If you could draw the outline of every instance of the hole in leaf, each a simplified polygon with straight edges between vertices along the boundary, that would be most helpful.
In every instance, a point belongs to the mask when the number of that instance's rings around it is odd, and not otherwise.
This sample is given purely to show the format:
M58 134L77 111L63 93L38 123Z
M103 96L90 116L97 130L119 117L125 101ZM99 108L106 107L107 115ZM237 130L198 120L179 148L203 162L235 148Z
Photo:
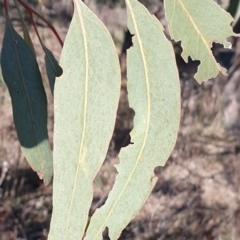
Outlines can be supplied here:
M188 62L186 63L182 57L181 55L183 50L181 46L181 42L180 41L178 42L173 42L173 44L175 55L176 61L178 68L180 78L185 78L186 74L188 77L186 78L193 77L197 71L199 64L200 66L200 61L198 60L192 60L192 58L190 57L188 57Z
M131 34L129 30L125 31L125 33L124 42L122 48L122 53L126 53L127 49L128 49L133 46L132 37L135 36Z
M221 44L217 43L213 43L211 49L214 56L217 62L223 67L227 69L229 69L231 65L232 59L235 53L233 49L223 48L225 47Z
M122 144L122 147L126 147L130 144L134 144L135 143L131 142L131 138L130 133L128 133L124 140Z
M103 240L111 240L108 235L108 231L109 233L108 228L107 226L104 231L102 233Z

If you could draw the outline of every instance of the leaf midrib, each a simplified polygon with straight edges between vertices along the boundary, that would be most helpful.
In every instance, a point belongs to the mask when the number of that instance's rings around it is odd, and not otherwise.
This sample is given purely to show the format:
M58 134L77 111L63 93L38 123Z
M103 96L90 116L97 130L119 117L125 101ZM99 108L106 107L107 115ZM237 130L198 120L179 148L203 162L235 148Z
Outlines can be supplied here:
M21 78L25 93L27 97L27 100L29 108L31 118L36 140L37 148L40 157L41 167L41 171L43 171L43 179L44 177L44 168L43 159L40 148L38 143L39 143L38 137L37 135L37 131L35 126L35 122L33 116L33 112L31 106L31 102L28 95L27 88L25 84L24 76L23 75L21 63L18 52L15 42L15 40L12 27L10 23L9 24L10 19L7 18L7 23L5 24L8 24L11 34L15 51L19 68Z
M202 40L209 54L210 58L212 58L213 61L215 65L220 72L222 72L222 70L218 64L216 62L214 58L210 49L210 47L204 37L200 30L198 28L193 18L189 12L186 8L183 2L181 1L183 0L175 0L174 3L175 6L175 2L178 1L182 8L184 12L185 12L193 26ZM209 73L209 68L208 71ZM209 67L209 64L208 65Z
M84 47L85 63L85 80L84 97L83 116L83 127L79 152L79 158L76 171L73 188L71 196L70 205L68 211L67 217L67 221L64 233L64 239L68 238L66 236L67 230L69 226L71 212L73 204L74 196L76 189L79 172L80 170L81 156L83 148L84 138L85 140L86 125L87 105L88 91L89 71L89 57L88 52L87 41L86 32L82 16L82 13L79 4L76 0L74 0L74 4L76 8L78 15L81 27L83 39Z
M129 183L137 167L140 160L145 147L148 135L149 128L150 122L150 93L149 80L149 76L147 68L147 65L143 48L143 45L140 36L136 20L134 14L133 10L129 1L130 0L126 0L126 4L128 7L131 14L132 19L136 34L135 34L137 38L138 41L141 54L144 67L144 71L146 79L147 101L148 99L147 106L147 114L146 129L143 142L137 158L133 168L126 181L123 188L115 202L107 215L98 231L95 235L94 240L96 239L104 227L114 209L118 203Z

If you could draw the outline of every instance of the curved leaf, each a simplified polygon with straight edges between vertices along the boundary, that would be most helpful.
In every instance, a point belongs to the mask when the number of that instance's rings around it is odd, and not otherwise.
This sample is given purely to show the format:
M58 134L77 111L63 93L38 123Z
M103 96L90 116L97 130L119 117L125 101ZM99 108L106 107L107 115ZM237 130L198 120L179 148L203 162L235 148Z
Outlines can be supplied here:
M9 90L11 96L14 120L19 140L24 154L32 168L36 171L40 177L44 179L45 184L47 184L51 181L53 169L52 162L52 157L48 139L47 126L47 101L38 66L34 55L32 51L11 25L10 21L7 19L1 56L1 62L3 78Z
M240 1L238 0L230 0L228 6L227 10L231 15L236 20L237 15L239 15L239 11Z
M134 144L130 145L120 153L120 159L121 161L117 168L119 174L106 202L102 207L95 212L90 221L85 240L91 240L102 239L101 236L103 230L108 227L110 239L114 240L118 238L123 229L136 214L146 200L155 184L157 179L154 173L154 168L159 165L163 166L168 158L175 144L179 124L180 114L180 89L178 76L173 49L171 44L164 36L162 27L157 19L153 16L151 16L145 7L135 0L126 0L128 19L128 27L133 36L133 47L128 50L127 55L128 91L130 106L135 110L134 127L131 133L131 140Z
M54 93L55 115L54 144L54 171L53 194L53 211L49 239L82 239L87 222L89 209L91 205L93 194L93 181L105 158L114 128L117 109L120 91L120 71L118 59L114 44L108 31L102 23L84 4L81 0L74 0L74 14L65 42L60 62L64 71L62 76L56 80Z
M52 53L47 47L42 44L43 49L45 53L45 62L47 73L48 78L50 87L52 93L53 95L54 90L55 78L61 76L63 72L62 68L60 67L57 61Z
M230 14L226 12L212 0L165 0L164 5L165 3L166 18L168 22L171 37L176 41L180 40L183 49L182 56L187 63L189 55L192 59L201 61L197 74L194 76L199 83L214 77L220 72L226 76L226 69L222 68L216 61L211 51L212 42L217 42L223 44L227 47L231 47L231 44L225 41L227 37L234 35L230 24L233 20Z
M229 4L229 6L227 10L234 18L234 21L232 25L234 28L237 23L240 17L240 0L231 0Z

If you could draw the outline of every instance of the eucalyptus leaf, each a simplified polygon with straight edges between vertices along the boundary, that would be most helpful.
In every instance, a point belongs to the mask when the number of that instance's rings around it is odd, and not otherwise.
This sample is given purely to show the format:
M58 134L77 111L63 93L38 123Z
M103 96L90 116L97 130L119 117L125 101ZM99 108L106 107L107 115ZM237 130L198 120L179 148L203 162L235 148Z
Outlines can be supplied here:
M102 23L85 5L81 0L74 0L74 13L70 27L66 37L60 61L64 71L62 76L56 79L54 93L55 122L54 135L54 170L53 193L53 211L49 236L48 240L75 239L82 239L84 235L85 230L88 220L88 215L93 196L93 182L106 156L109 144L113 133L120 92L121 78L118 58L112 38L106 28Z
M127 52L127 67L129 104L135 110L134 127L130 135L132 144L122 150L120 154L120 164L117 166L118 176L105 204L95 212L91 218L84 240L98 240L102 239L102 233L106 227L108 228L109 238L113 240L118 239L122 231L142 206L150 194L157 180L154 171L155 167L164 165L174 147L177 135L180 117L180 90L178 74L173 48L171 44L166 38L163 33L163 29L157 19L149 13L147 9L136 0L126 0L128 21L128 27L133 37L133 46Z
M51 181L53 169L51 152L48 139L47 126L47 101L39 69L34 55L32 51L26 43L13 28L8 18L7 20L1 55L1 64L3 77L9 91L11 97L13 110L14 121L21 146L24 154L34 171L36 171L40 177L44 179L45 184L47 184Z
M55 78L57 77L60 77L62 75L63 71L62 69L55 58L53 54L46 46L42 45L43 49L45 53L45 62L47 73L48 78L50 87L51 89L52 95L54 91Z
M234 35L230 23L234 21L230 14L225 11L212 0L165 0L165 4L166 18L168 22L171 37L176 41L181 41L181 45L183 49L182 56L187 63L189 55L194 60L200 60L201 63L195 76L196 80L200 83L209 79L217 76L219 72L226 76L226 69L222 68L216 61L211 51L212 43L217 42L222 44L226 47L230 48L231 44L225 40L228 37Z

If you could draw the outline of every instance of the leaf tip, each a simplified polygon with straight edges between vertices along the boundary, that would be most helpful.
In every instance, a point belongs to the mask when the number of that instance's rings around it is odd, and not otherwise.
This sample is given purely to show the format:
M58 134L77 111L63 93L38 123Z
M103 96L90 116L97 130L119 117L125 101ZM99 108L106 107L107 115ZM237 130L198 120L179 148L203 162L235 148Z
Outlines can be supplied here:
M51 177L49 178L46 177L43 171L38 171L36 172L38 176L41 180L43 180L45 186L47 186L51 181Z
M37 174L41 180L43 179L44 175L45 174L41 171L37 171Z

